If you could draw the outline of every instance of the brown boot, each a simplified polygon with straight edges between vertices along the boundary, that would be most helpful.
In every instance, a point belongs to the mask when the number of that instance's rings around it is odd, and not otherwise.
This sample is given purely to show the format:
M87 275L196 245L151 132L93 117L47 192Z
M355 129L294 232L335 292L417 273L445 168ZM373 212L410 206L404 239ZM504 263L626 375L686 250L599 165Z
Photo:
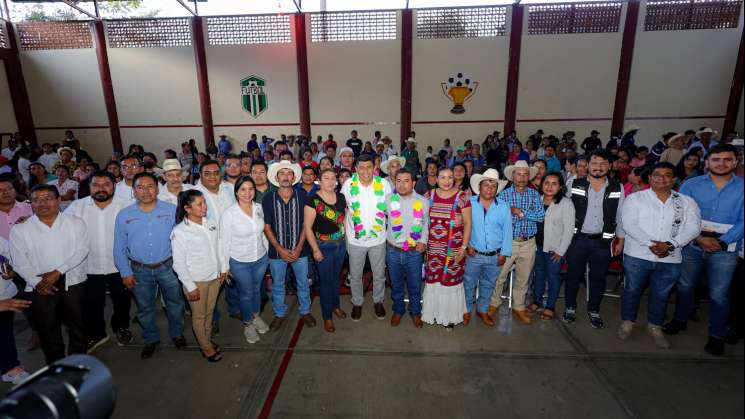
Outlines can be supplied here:
M275 317L270 324L269 328L270 332L274 332L278 331L281 327L282 323L284 322L284 318L282 317Z
M478 313L477 311L477 316L482 320L485 325L489 327L493 327L495 326L495 322L491 316L487 313Z
M513 312L518 320L522 323L528 325L532 323L532 320L530 314L525 310L519 310L513 309Z
M422 328L423 326L423 322L421 318L421 315L417 315L413 317L413 323L416 329L417 328Z
M465 313L463 316L463 325L466 326L470 323L471 317L472 316L471 313Z
M335 332L335 328L333 320L329 319L328 320L324 320L324 330L327 332L331 333Z
M391 326L395 327L399 326L400 323L402 318L402 315L395 313L392 316L390 321L391 325Z
M497 306L489 305L488 310L488 314L493 316L493 315L497 312L498 308Z
M347 316L346 312L339 308L335 308L337 309L334 309L333 314L337 316L337 317L341 319L345 319Z
M314 317L309 313L302 316L302 320L303 320L305 326L311 328L316 326L316 321Z

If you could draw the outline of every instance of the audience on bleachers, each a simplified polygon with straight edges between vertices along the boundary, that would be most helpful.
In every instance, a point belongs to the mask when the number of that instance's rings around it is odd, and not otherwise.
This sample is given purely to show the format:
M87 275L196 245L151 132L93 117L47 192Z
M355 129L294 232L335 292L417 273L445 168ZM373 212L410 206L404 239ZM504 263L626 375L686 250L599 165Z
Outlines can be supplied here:
M224 356L213 339L219 328L218 294L225 292L229 316L241 320L248 343L258 342L260 334L278 330L287 314L285 287L296 291L304 326L316 326L311 311L313 293L319 283L325 331L336 331L332 317L346 318L337 300L341 283L351 288L352 320L360 320L364 301L363 273L369 255L375 317L384 320L386 268L392 284L392 326L398 326L407 310L403 298L406 287L413 325L439 324L451 331L456 324L468 325L473 311L490 328L503 299L504 284L510 282L510 306L520 323L554 319L564 270L566 271L563 322L577 323L578 291L586 279L588 323L595 328L605 327L600 308L610 263L623 263L624 283L619 339L631 338L645 287L650 288L646 331L660 349L671 347L666 335L680 334L697 315L695 292L704 281L709 300L708 354L723 355L725 342L737 343L742 336L741 322L730 322L730 304L741 310L744 298L734 268L742 265L743 219L742 140L731 134L720 140L711 128L666 134L651 148L638 144L639 128L634 126L604 144L595 130L578 146L572 130L558 137L537 131L523 143L514 132L504 138L497 130L478 143L454 144L447 138L439 149L430 147L421 161L416 133L412 131L398 156L390 138L377 132L371 141L362 140L354 130L341 149L330 133L327 138L284 135L278 140L253 134L244 146L223 135L200 152L194 139L181 143L180 153L165 149L161 168L156 154L133 143L127 155L96 164L70 130L60 144L35 145L14 134L0 155L0 311L25 311L48 363L69 353L92 352L109 342L103 311L108 288L114 307L111 327L119 346L131 343L130 302L133 297L145 344L141 358L153 357L161 341L155 321L158 291L168 316L169 335L177 349L184 348L184 301L190 305L194 333L205 358L214 363ZM3 381L18 382L28 375L18 361L11 314L0 312L0 363ZM262 320L262 309L269 293L274 319L269 326ZM669 296L676 295L674 317L666 318ZM62 323L70 336L67 350L61 340ZM270 293L263 278L271 271ZM342 274L344 258L348 258L348 275Z

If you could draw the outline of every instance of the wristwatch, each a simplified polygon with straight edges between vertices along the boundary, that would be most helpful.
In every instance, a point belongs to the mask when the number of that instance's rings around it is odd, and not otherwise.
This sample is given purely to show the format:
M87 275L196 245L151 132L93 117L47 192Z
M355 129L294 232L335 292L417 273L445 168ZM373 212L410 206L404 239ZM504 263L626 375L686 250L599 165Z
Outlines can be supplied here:
M676 246L671 242L670 241L666 241L665 244L668 245L668 250L669 252L673 252L675 250Z

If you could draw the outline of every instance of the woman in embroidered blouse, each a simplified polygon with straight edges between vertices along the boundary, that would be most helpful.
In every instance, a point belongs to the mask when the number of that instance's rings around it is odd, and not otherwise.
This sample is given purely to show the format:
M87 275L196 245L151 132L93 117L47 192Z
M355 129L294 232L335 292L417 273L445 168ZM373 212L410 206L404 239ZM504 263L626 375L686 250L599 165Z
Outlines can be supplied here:
M337 179L334 169L326 169L320 173L320 190L307 198L304 210L304 226L306 239L313 252L313 257L318 265L320 281L320 299L325 330L330 333L335 331L332 314L342 319L346 318L346 314L340 307L339 291L340 287L340 272L346 256L345 231L344 225L346 202L344 195L336 191Z
M220 256L218 246L218 229L215 223L205 218L207 213L207 205L203 194L195 189L180 193L176 214L176 224L171 235L173 255L173 268L182 284L191 308L193 330L204 357L210 362L218 362L222 357L219 346L211 341L212 317L221 286L227 275L227 270Z
M259 334L268 333L269 327L260 316L262 283L268 266L268 242L264 234L264 219L262 206L253 202L256 192L255 182L249 176L241 176L236 182L233 190L237 202L226 209L220 219L220 249L225 264L229 266L231 275L238 288L240 309L244 328L244 336L248 343L254 344L260 340Z
M423 295L422 320L429 324L441 324L451 330L454 325L463 322L463 315L467 312L463 284L465 250L471 234L471 211L470 202L465 193L455 187L453 170L449 168L440 168L437 176L438 188L427 193L425 197L430 201L428 250L426 265L426 283Z

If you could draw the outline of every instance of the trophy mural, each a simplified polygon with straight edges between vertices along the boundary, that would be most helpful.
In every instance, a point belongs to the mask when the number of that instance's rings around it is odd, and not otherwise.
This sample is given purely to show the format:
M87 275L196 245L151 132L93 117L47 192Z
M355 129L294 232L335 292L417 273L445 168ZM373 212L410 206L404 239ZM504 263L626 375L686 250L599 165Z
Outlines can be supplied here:
M479 83L474 81L468 76L463 73L448 76L447 82L442 82L441 85L443 93L454 104L450 112L454 114L461 114L465 113L464 103L473 96Z

